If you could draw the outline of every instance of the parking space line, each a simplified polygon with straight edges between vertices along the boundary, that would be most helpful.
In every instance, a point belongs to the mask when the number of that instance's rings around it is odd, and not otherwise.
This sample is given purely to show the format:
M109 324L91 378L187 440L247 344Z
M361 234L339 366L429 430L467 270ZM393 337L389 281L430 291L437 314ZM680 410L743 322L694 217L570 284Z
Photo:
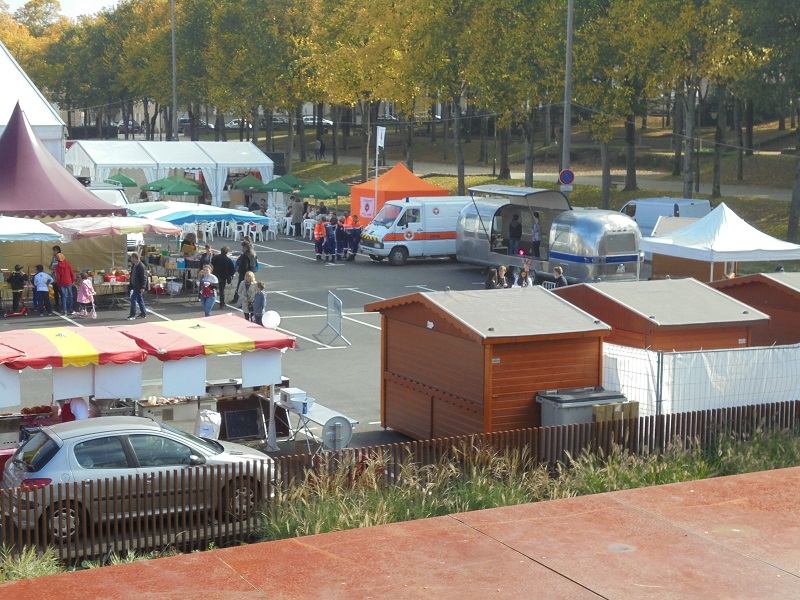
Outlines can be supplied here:
M404 286L407 288L411 288L420 289L424 291L434 292L439 290L432 289L422 285L412 285L408 286Z
M316 256L307 256L293 252L282 250L277 249L259 245L254 246L259 249L263 249L269 252L273 252L297 257L302 258L306 260L312 261L316 261Z
M278 292L279 294L291 299L301 302L323 309L327 309L327 307L286 293ZM349 317L347 313L343 313L343 318L349 321L351 321L380 331L381 327L355 319ZM365 314L363 313L352 313L355 314Z
M339 289L361 294L366 296L380 300L385 300L386 298L372 294L362 291L357 288L339 288Z

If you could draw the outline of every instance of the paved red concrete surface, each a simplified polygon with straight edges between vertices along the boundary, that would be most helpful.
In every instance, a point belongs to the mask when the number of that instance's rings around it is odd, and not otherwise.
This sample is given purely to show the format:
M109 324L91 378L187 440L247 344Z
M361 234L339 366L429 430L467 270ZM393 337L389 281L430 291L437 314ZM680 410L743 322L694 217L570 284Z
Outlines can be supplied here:
M22 581L0 584L0 599L9 600L20 598L98 599L103 598L286 598L389 598L393 599L582 598L800 599L800 468L796 468L469 513L431 519L240 547Z

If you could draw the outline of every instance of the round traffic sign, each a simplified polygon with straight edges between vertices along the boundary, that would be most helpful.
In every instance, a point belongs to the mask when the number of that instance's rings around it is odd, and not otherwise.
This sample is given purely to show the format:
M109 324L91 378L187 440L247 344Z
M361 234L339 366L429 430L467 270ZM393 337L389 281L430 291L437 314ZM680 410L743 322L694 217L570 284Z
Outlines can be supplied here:
M573 171L569 169L565 169L559 172L559 181L561 184L568 185L573 183L575 179L575 176Z

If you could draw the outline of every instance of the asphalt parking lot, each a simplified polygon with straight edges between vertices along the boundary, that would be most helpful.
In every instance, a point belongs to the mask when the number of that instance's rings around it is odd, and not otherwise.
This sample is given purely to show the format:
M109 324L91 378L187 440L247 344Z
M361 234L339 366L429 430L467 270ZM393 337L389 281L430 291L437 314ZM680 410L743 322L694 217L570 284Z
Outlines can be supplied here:
M268 310L276 310L281 316L280 330L297 338L297 348L284 354L282 367L292 386L301 388L318 402L357 420L352 444L356 446L395 442L406 438L380 428L380 314L363 312L364 305L374 301L424 291L482 289L483 275L480 269L448 260L432 259L412 261L402 267L395 267L360 256L353 262L329 264L316 262L312 242L281 235L278 240L255 244L260 266L256 279L265 282L268 295ZM63 325L83 327L127 325L128 308L98 308L96 319L76 319L62 316L46 317L32 316L0 319L1 330ZM202 316L202 311L192 292L185 290L178 296L147 296L149 320L171 320ZM23 407L48 403L52 395L50 372L27 369L22 373ZM240 376L239 356L210 357L208 369L209 380ZM334 293L343 303L343 334L349 345L330 329L325 329L328 292ZM151 359L144 366L144 395L158 394L162 365ZM236 249L237 244L224 239L211 243L216 249L226 244ZM164 239L153 238L149 243L166 243ZM225 310L241 315L239 310L229 306ZM226 290L229 301L233 292Z

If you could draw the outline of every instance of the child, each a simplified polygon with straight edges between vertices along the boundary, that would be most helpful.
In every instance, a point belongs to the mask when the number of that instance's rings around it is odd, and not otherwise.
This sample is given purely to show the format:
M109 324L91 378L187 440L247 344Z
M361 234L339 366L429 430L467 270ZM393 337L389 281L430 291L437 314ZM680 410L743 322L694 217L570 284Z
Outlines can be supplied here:
M80 278L81 280L77 294L77 301L80 305L80 309L76 316L81 317L87 317L90 313L89 308L94 305L94 300L95 292L91 276L84 272L80 272Z
M8 281L12 291L13 304L12 313L16 315L19 311L25 284L28 278L22 271L23 268L20 264L15 265L14 272L9 276Z
M35 288L35 293L38 300L38 310L40 316L44 316L45 312L49 316L53 315L52 307L50 301L50 293L49 289L54 280L49 274L45 273L43 265L39 264L36 267L36 273L33 279L33 284Z
M252 321L263 326L263 321L262 323L263 316L266 311L267 296L264 290L264 283L259 280L256 284L257 291L253 302Z

